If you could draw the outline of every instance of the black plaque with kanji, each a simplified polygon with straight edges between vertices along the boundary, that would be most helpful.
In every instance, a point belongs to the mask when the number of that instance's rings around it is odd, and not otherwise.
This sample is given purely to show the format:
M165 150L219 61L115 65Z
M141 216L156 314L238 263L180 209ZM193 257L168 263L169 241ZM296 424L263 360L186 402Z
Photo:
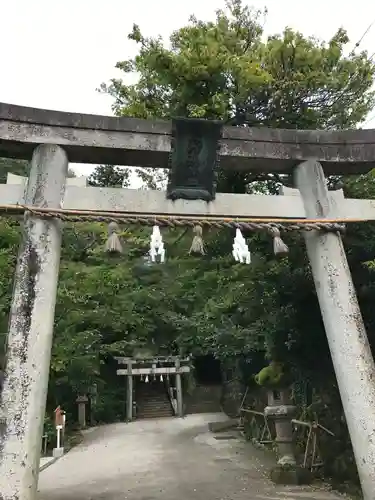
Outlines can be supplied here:
M222 133L222 122L198 119L178 118L172 120L173 133L170 163L170 172L167 193L167 198L172 200L181 199L193 200L200 199L207 201L215 200L220 141Z

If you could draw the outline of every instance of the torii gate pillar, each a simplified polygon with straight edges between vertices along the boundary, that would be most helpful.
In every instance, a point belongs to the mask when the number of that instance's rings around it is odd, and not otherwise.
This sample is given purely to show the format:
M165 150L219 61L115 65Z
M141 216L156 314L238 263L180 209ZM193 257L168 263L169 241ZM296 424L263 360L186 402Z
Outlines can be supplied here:
M0 500L35 500L36 496L42 435L44 420L50 363L57 285L60 259L61 237L61 221L52 218L42 219L26 212L23 227L23 237L18 258L10 316L7 342L5 375L0 401ZM36 207L59 208L63 199L68 165L68 159L63 149L53 145L40 145L34 150L26 193L26 204Z
M349 431L356 460L358 471L365 500L375 499L375 366L364 325L341 237L339 234L310 231L305 233L305 240L323 320ZM309 160L296 167L295 178L296 186L300 191L307 218L333 218L338 215L328 191L323 170L320 164L314 160Z

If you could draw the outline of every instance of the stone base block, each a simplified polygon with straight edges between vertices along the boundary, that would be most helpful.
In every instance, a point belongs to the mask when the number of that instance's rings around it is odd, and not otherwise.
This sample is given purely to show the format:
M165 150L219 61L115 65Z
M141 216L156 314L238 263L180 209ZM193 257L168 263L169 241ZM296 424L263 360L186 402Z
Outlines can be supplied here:
M62 447L58 448L53 448L53 452L52 454L54 458L58 458L62 456L63 456L64 452L64 448Z
M278 465L272 469L270 475L271 480L276 484L291 485L303 485L310 484L312 480L312 476L310 471L302 467L289 465Z
M236 419L230 419L230 420L218 422L209 422L208 426L210 431L216 433L214 432L218 432L225 431L238 426L240 420Z

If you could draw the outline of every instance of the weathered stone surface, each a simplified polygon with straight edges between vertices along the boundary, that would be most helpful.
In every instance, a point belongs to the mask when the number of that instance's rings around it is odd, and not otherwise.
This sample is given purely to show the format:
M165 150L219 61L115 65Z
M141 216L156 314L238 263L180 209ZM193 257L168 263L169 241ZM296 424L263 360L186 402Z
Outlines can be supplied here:
M44 420L53 331L54 314L61 245L61 221L39 219L31 214L25 214L23 226L23 237L18 259L9 323L3 386L0 397L0 500L34 500L38 477L41 442ZM64 195L65 182L68 166L66 154L58 145L43 145L35 150L31 164L30 175L26 196L26 203L39 207L59 208Z
M266 416L275 419L281 418L282 419L294 416L294 415L296 411L296 407L292 405L284 404L283 405L273 406L269 406L265 407L264 412Z
M284 465L278 465L271 470L270 475L271 480L276 484L283 485L303 485L310 484L312 480L311 472L307 469L293 465L292 466Z
M125 117L121 118L46 110L0 103L0 156L29 159L35 146L42 143L53 143L64 147L68 154L70 162L85 163L102 163L122 165L168 168L169 155L171 148L171 122L155 120L143 120ZM323 131L307 131L253 128L224 127L220 153L220 164L223 169L275 172L289 171L301 161L313 157L318 159L328 174L348 173L352 174L366 172L375 167L375 133L371 130Z
M210 431L214 433L217 432L225 431L232 428L237 427L239 423L239 420L235 418L224 421L220 421L210 422L208 425Z
M305 240L323 320L347 423L350 435L364 498L368 500L374 498L375 472L375 365L353 283L341 236L333 233L328 234L312 231L309 234L305 233ZM300 191L308 218L332 218L337 216L337 206L333 204L328 192L324 174L319 162L311 160L300 165L295 172L296 185Z

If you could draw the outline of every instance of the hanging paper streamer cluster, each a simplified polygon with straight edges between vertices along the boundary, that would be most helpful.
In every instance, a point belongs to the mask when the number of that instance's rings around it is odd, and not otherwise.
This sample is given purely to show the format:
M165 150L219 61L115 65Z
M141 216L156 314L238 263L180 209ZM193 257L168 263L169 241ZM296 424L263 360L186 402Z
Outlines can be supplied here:
M163 241L159 226L154 225L151 236L150 245L150 249L145 257L149 264L158 262L165 263L165 250ZM232 254L237 263L251 264L251 255L245 239L240 229L237 228L234 240ZM108 239L105 248L107 252L114 253L123 253L123 248L118 233L120 232L119 227L116 222L110 222L108 229ZM277 227L269 227L267 230L273 239L273 248L275 256L283 256L287 255L289 251L288 247L281 238L280 231ZM188 254L205 255L205 251L203 237L203 231L201 226L195 225L193 228L194 235L190 249Z
M159 260L156 258L160 257L160 262L164 264L165 258L165 251L161 233L159 227L155 225L152 232L150 244L150 248L149 255L152 262L156 262Z
M147 374L145 378L145 383L149 383L149 377ZM160 382L163 382L164 380L162 373L160 376ZM141 381L143 381L143 375L141 375ZM154 380L156 380L156 375L154 375ZM169 376L167 374L167 380L169 380Z
M251 264L251 257L249 249L245 239L242 234L241 230L237 228L236 231L236 235L234 240L232 254L234 258L237 262L242 263Z

